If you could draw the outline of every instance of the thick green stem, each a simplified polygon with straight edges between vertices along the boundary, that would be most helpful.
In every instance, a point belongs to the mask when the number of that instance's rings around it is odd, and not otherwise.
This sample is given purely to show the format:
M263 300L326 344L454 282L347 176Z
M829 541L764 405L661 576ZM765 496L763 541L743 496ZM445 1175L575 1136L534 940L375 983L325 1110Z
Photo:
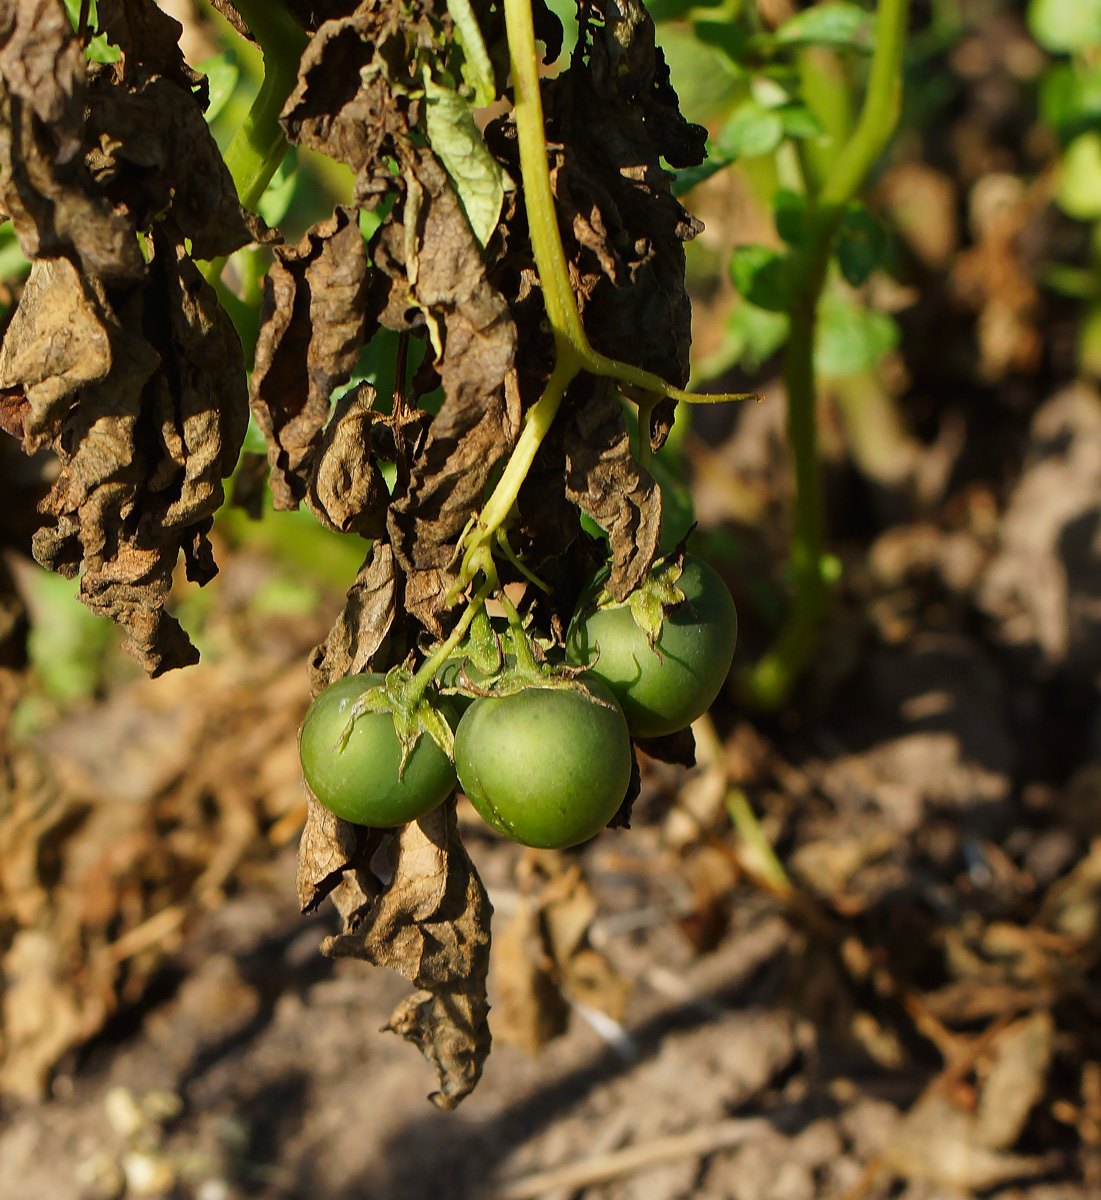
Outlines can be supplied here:
M817 307L826 278L835 236L846 209L856 195L897 124L901 104L902 66L909 0L880 0L876 24L876 45L861 113L853 133L836 157L811 212L809 235L804 249L794 261L790 335L785 354L788 438L794 464L796 491L791 560L795 591L791 612L775 644L738 687L744 699L758 707L774 710L785 702L794 683L816 649L819 627L829 612L834 561L826 555L817 437L814 353Z
M297 81L299 61L307 43L307 35L280 0L234 0L235 6L259 44L264 57L265 74L260 90L244 122L227 149L224 159L233 179L242 207L254 210L289 147L277 117ZM203 275L210 282L220 277L225 261L219 258L205 265Z

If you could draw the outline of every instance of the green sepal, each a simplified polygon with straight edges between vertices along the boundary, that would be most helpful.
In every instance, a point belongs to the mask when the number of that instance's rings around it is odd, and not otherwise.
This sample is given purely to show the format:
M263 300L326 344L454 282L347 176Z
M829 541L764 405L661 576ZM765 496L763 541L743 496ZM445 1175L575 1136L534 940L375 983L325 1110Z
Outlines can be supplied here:
M442 714L434 707L426 694L411 699L409 692L414 676L410 660L390 669L386 674L384 683L369 689L359 696L351 708L348 721L341 735L337 748L343 750L359 717L367 713L390 713L402 750L398 778L402 778L409 757L423 733L427 733L450 759L454 759L454 739L450 726Z
M652 649L657 653L657 643L665 617L670 610L685 601L685 595L678 585L682 573L685 550L683 540L669 553L653 563L646 579L623 601L616 601L606 587L602 585L590 602L578 612L624 607L629 609L637 626L645 635Z

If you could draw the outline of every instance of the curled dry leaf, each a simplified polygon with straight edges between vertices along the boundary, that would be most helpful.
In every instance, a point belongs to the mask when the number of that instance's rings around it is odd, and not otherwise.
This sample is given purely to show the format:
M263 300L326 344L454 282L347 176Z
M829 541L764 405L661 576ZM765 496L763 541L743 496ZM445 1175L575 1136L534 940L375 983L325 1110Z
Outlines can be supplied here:
M133 227L96 188L83 162L84 145L85 71L83 52L60 0L31 4L7 0L0 8L0 79L3 85L0 101L0 203L11 217L24 254L29 258L75 254L86 271L109 283L137 283L145 267Z
M399 972L419 988L395 1010L388 1027L417 1045L437 1069L441 1090L430 1097L439 1107L453 1108L475 1087L490 1047L485 986L489 960L489 900L458 835L453 800L430 814L403 827L396 835L392 851L394 875L391 885L376 899L351 914L344 933L325 940L323 952L333 957L357 957Z
M567 1029L570 1004L580 1004L621 1021L630 985L589 942L589 930L597 914L597 903L577 863L553 872L532 894L522 894L502 934L495 941L493 979L498 1000L494 1029L504 1039L534 1052Z
M651 477L638 464L631 449L624 417L611 385L598 380L591 400L583 405L572 405L562 414L561 437L565 458L566 496L609 533L613 569L607 585L614 599L621 602L643 581L656 554L661 525L661 494Z
M35 535L34 552L40 563L71 578L82 569L80 595L93 611L113 617L128 630L128 647L153 675L195 660L196 654L176 621L163 610L181 550L191 578L205 583L213 571L205 535L223 495L221 480L233 467L244 436L247 418L242 351L229 319L182 250L157 237L145 289L130 291L118 316L101 290L98 296L67 260L38 260L29 287L0 350L0 372L10 393L22 388L24 445L37 446L52 436L62 470L41 510L53 520ZM65 326L73 312L79 319L54 343L43 348L41 337Z
M506 384L515 357L516 331L505 300L487 281L481 251L444 170L429 150L420 150L413 162L422 193L416 231L409 231L392 220L384 227L375 260L400 288L418 304L442 329L442 354L436 364L446 397L412 466L408 489L391 504L388 525L396 556L407 577L406 609L434 632L440 632L439 618L462 531L481 501L491 471L516 440L520 419L518 397ZM415 232L417 260L415 283L407 282L411 265L405 258L409 232Z
M258 424L268 442L272 471L270 481L276 508L296 508L305 493L329 410L332 390L349 379L362 346L367 324L366 297L368 263L356 216L349 209L337 208L332 217L308 230L296 247L276 250L276 260L265 279L260 333L251 384L251 404Z
M310 477L306 499L307 505L318 521L335 532L355 533L365 538L380 538L385 530L385 515L390 496L373 450L372 433L380 415L373 411L374 389L365 384L339 401L325 429L318 451L316 466Z
M314 695L337 679L366 670L388 634L395 619L399 584L391 547L386 542L376 541L347 595L346 603L325 640L314 651L310 664L311 684Z

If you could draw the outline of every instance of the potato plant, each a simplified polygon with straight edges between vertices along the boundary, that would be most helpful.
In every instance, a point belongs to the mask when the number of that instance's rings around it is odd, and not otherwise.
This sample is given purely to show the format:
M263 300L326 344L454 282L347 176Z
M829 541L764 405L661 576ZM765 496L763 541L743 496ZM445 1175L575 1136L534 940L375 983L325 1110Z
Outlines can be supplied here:
M220 63L198 71L179 51L180 26L150 0L5 0L0 6L0 200L30 270L0 349L0 426L30 453L51 446L61 465L33 545L39 563L78 582L85 604L123 627L129 648L152 676L196 661L197 651L167 605L177 564L200 587L217 573L208 534L252 422L265 441L268 483L276 509L307 507L324 527L370 544L342 610L308 662L315 703L300 736L309 799L297 883L305 912L331 897L345 926L322 950L395 968L416 984L390 1025L420 1047L440 1073L439 1105L454 1106L477 1083L487 1051L489 901L456 830L451 770L493 826L529 845L568 846L630 816L634 733L654 755L684 756L676 731L707 708L725 678L733 648L734 607L679 546L661 555L662 493L648 467L669 432L676 404L736 399L688 392L690 330L683 245L701 230L676 197L674 183L705 162L707 130L685 119L642 0L581 0L570 66L544 78L539 68L558 59L563 26L541 0L213 0L215 9L263 54L263 81L223 155L203 111L224 99ZM821 186L808 187L785 264L791 432L798 477L795 630L794 672L824 612L826 558L816 492L812 348L817 300L855 189L895 120L904 1L882 0L865 113ZM323 154L351 177L351 198L287 246L276 229L289 149ZM707 672L688 653L673 684L658 677L695 631L706 638ZM641 691L622 663L650 653L657 664ZM391 879L371 873L376 850L390 837ZM368 357L386 362L384 391L363 380ZM502 747L525 744L520 773ZM504 588L526 588L521 617ZM495 626L485 607L494 598L506 614ZM638 413L634 451L624 408Z

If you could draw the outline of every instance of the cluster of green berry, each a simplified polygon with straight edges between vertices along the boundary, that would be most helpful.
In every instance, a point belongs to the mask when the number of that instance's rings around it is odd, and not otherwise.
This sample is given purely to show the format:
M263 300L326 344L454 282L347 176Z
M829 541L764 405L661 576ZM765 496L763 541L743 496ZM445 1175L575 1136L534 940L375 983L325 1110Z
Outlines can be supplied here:
M316 698L303 723L299 748L306 782L317 799L337 815L360 826L391 827L423 816L445 800L457 784L480 814L497 831L524 845L562 849L593 837L612 819L626 796L632 769L631 738L659 737L684 728L710 708L729 673L737 635L737 612L725 583L708 564L690 555L659 561L642 587L618 604L594 581L573 619L563 650L546 652L516 618L500 629L483 622L489 638L460 645L437 671L428 705L444 720L427 727L433 736L401 736L403 714L382 702L364 705L365 695L385 696L385 677L364 673L336 681Z

